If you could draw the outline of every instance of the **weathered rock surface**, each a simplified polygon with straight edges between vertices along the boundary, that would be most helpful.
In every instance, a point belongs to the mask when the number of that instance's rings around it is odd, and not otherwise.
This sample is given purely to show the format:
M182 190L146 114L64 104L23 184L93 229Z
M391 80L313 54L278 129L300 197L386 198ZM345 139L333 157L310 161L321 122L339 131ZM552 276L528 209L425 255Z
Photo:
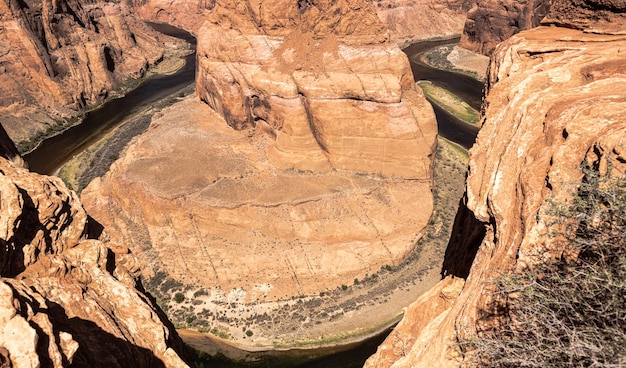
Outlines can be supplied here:
M90 233L98 232L98 226L90 220L78 201L76 194L68 190L60 179L33 174L0 157L0 215L2 219L0 229L0 351L3 363L13 367L53 366L104 367L184 367L184 347L170 324L155 304L139 290L137 262L125 247L90 239Z
M490 55L497 44L507 39L518 32L536 27L547 13L553 0L477 0L472 8L467 14L467 18L460 43L461 47L486 55Z
M626 36L588 33L570 28L580 23L590 30L603 26L603 20L594 25L591 17L575 18L568 28L554 27L541 27L515 35L497 48L492 57L483 123L476 145L470 151L470 172L467 180L466 202L457 215L458 226L449 247L443 270L444 274L462 276L469 269L469 274L459 296L445 314L422 317L425 310L419 303L406 316L419 320L403 322L427 327L415 329L411 341L415 341L406 357L390 365L394 367L457 367L463 362L456 340L475 336L480 313L489 311L495 288L492 277L501 272L515 271L527 265L561 255L564 249L547 235L549 199L566 203L582 176L579 166L585 159L602 171L611 170L622 175L626 171L626 73L622 51L626 45ZM380 355L394 346L393 340L387 340L372 363L386 358ZM561 2L555 2L553 9L559 9ZM607 165L609 155L615 165ZM611 21L622 19L619 13Z
M17 142L30 139L36 134L57 125L57 121L77 114L78 110L102 101L121 81L142 76L148 66L163 57L163 44L156 32L133 17L124 2L77 1L73 0L53 1L31 1L1 0L0 5L0 72L3 78L0 87L0 115L5 128L13 140Z
M383 266L397 264L412 251L432 211L431 180L404 180L342 171L308 172L278 168L272 165L266 152L274 145L272 138L260 132L253 136L231 129L222 118L198 100L188 98L163 112L102 180L96 179L82 193L83 201L90 213L107 227L107 232L113 241L125 244L138 253L143 267L165 272L175 279L189 285L211 289L216 302L248 303L289 299L293 296L315 294L376 272Z
M425 39L451 37L461 34L465 23L467 12L475 2L474 0L449 0L445 1L427 0L372 0L376 7L379 18L390 29L392 38L401 45Z
M217 5L215 0L129 0L135 15L143 19L175 25L184 29L196 35L199 28L203 23L211 10Z
M197 90L198 96L221 115L233 128L265 130L276 139L269 152L271 164L279 167L322 172L334 169L368 172L389 176L427 180L430 176L430 159L435 141L436 127L431 110L421 94L415 88L408 60L396 45L389 41L388 32L378 19L372 6L362 1L319 2L291 4L278 1L264 3L261 8L226 2L216 4L211 17L199 31Z

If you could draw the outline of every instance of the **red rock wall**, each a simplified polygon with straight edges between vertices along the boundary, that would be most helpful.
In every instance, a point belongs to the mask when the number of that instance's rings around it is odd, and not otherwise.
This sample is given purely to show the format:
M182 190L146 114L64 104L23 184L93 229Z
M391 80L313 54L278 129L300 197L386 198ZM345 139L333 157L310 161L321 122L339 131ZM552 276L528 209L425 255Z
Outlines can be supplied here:
M51 366L118 367L186 367L184 346L171 325L151 299L139 290L137 265L133 256L125 247L88 238L89 233L102 232L83 209L75 193L67 189L59 178L36 175L0 157L0 245L0 361L13 367Z
M520 31L536 27L547 13L550 7L551 0L477 0L475 5L468 12L460 44L464 48L486 55L490 55L497 44L507 39Z
M156 33L135 18L124 3L68 0L58 1L31 1L1 0L0 5L0 72L3 78L0 88L0 114L3 118L3 125L15 142L27 139L56 120L73 115L82 108L101 102L121 81L142 76L148 66L163 56L163 47Z

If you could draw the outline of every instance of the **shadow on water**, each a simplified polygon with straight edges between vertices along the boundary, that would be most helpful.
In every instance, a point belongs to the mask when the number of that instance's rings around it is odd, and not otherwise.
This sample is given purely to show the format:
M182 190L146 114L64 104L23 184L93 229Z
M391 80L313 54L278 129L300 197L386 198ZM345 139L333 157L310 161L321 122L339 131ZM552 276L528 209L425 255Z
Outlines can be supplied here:
M81 152L118 126L128 117L150 106L160 100L176 92L194 82L196 57L195 52L185 57L185 66L173 74L167 75L158 75L148 79L124 96L107 102L97 109L87 113L81 123L70 128L60 134L44 140L36 149L24 156L29 166L30 170L42 174L52 174L75 155ZM150 23L155 30L184 40L192 44L195 51L196 39L186 31L169 25Z

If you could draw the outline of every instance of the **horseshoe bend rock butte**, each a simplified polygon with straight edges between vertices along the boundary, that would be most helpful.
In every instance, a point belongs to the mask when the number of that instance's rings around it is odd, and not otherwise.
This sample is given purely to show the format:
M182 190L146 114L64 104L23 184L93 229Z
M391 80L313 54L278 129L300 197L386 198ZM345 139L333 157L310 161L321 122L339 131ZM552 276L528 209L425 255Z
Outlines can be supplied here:
M148 66L163 57L163 37L134 17L124 2L111 2L64 0L58 1L0 0L0 72L2 79L0 86L0 117L5 128L15 142L27 141L38 133L57 126L59 121L76 115L80 109L99 103L125 79L142 77Z
M22 367L46 366L55 367L73 366L82 367L186 367L184 346L170 323L154 303L139 290L137 262L125 247L90 239L90 232L98 231L81 206L75 193L67 189L60 179L31 173L4 158L0 158L0 211L2 218L0 229L0 359L3 366Z
M216 303L278 301L301 295L314 295L378 272L382 266L398 264L414 250L432 211L432 185L431 158L435 146L436 124L432 108L415 88L407 57L390 41L373 8L359 1L322 2L324 10L277 2L264 2L265 17L255 18L241 2L223 2L216 4L212 18L199 31L197 93L210 107L196 98L188 98L163 111L102 180L96 179L82 192L84 203L115 241L127 241L153 274L144 274L154 281L164 272L177 281L198 288L211 288Z
M483 124L475 145L470 151L469 175L467 179L465 205L460 208L442 270L447 277L408 309L400 330L391 335L368 362L365 367L457 367L467 363L468 355L462 355L457 344L459 338L471 338L475 336L482 311L489 311L495 289L493 277L500 272L518 271L527 265L559 257L564 252L563 245L548 236L550 200L566 203L583 175L579 168L584 159L602 172L612 171L613 175L626 175L626 71L623 54L626 43L625 35L613 34L605 28L604 34L594 33L604 25L593 22L594 16L585 19L582 10L577 17L569 17L569 27L540 27L520 33L497 47L492 56ZM398 349L398 341L403 342L406 354ZM566 19L561 13L547 16ZM621 12L611 21L620 22ZM612 165L607 164L611 155Z

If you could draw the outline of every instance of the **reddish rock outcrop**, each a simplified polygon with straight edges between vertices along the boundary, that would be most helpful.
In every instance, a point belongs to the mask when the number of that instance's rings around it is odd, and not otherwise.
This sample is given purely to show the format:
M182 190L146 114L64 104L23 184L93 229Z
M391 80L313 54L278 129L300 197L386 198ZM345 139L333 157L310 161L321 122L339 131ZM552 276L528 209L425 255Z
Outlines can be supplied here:
M481 54L490 55L498 43L502 42L518 32L536 27L547 13L553 0L477 0L475 5L469 10L461 39L460 46Z
M196 35L201 24L202 25L209 13L216 5L216 0L130 0L129 2L133 8L135 15L139 17L153 21L171 24L182 28Z
M475 0L450 0L446 1L428 0L372 0L376 7L379 18L390 29L392 39L402 45L421 40L436 38L441 38L457 36L462 33L465 22L467 12L475 2Z
M585 16L584 6L568 27L541 27L518 34L499 46L493 53L482 128L475 145L471 150L466 192L466 205L459 213L456 224L475 224L467 227L457 226L453 240L449 246L447 257L457 257L444 263L444 274L458 275L470 269L461 293L451 307L434 318L427 316L425 321L404 322L419 324L426 327L415 330L411 340L415 342L406 356L393 363L392 367L456 367L464 363L456 339L475 336L480 313L491 310L495 278L500 272L520 271L524 266L562 255L564 245L547 235L548 229L550 201L567 202L583 176L579 166L585 160L602 171L611 170L616 174L626 174L626 70L621 52L626 46L626 38L622 35L589 33L571 28L599 29L608 30L602 20L594 24L594 15ZM407 318L420 318L425 308L418 305L407 313ZM620 21L622 12L610 17L610 23ZM550 19L565 19L565 15L551 14ZM553 10L561 8L561 2L556 1ZM393 346L394 340L389 340L382 346ZM613 166L607 165L609 155L613 158ZM484 233L476 230L476 226L484 228Z
M155 304L139 290L137 263L127 248L87 238L90 232L98 231L98 225L90 220L78 201L76 194L66 188L60 179L33 174L0 157L0 215L2 219L0 230L0 354L3 364L15 367L50 366L111 367L185 367L183 345L170 324Z
M124 2L77 1L73 0L53 1L31 1L1 0L0 5L0 73L3 77L0 87L0 115L5 128L14 141L28 140L37 133L55 126L59 120L76 115L79 110L102 101L121 81L142 76L148 66L163 57L163 46L157 34L133 16Z

